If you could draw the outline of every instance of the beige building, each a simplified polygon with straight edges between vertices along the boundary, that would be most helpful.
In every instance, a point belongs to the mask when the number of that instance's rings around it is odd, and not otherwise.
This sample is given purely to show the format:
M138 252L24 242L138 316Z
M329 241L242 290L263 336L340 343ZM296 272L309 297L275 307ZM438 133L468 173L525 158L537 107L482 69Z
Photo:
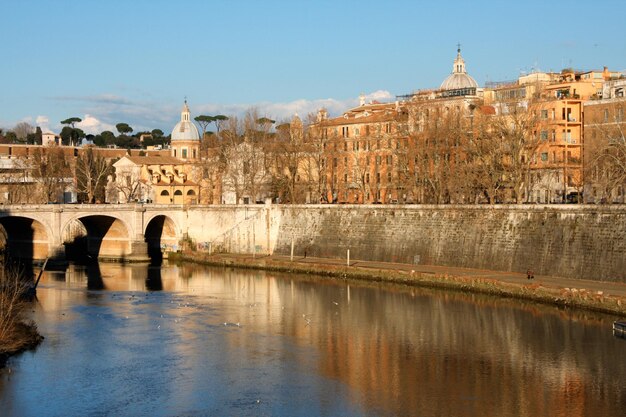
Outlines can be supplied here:
M126 155L113 164L115 175L111 177L107 186L107 202L114 203L139 202L161 204L200 204L200 186L195 179L199 170L197 166L200 159L200 140L197 128L191 120L189 108L185 100L181 113L181 118L172 131L171 138L171 156L158 155L148 156L136 156Z
M113 164L115 171L115 179L111 178L107 187L107 202L116 203L139 202L161 204L197 204L199 196L199 185L189 179L189 171L192 166L177 158L166 156L125 156Z

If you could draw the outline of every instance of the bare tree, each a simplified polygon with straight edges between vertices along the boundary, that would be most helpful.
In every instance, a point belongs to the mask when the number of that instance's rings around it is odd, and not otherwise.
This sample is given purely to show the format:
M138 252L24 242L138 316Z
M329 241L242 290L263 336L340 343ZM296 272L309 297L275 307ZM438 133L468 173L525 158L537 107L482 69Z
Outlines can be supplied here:
M626 191L626 120L623 115L626 111L626 100L616 100L600 108L602 114L593 113L589 115L589 137L585 139L588 150L588 161L586 165L585 177L590 186L591 198L599 202L624 202Z
M114 203L128 203L136 200L143 199L144 195L146 192L145 187L141 181L140 170L134 166L124 166L122 167L116 167L115 172L114 179L108 183L107 187L108 201Z
M29 134L33 134L35 132L35 128L33 126L26 122L20 122L16 124L16 126L12 129L15 134L18 140L22 142L26 141L27 138Z
M42 203L59 202L59 198L65 189L71 182L71 175L69 162L66 157L62 148L52 146L35 149L29 162L33 179L38 186L37 201Z
M75 169L76 192L85 194L87 203L94 203L97 201L104 201L104 191L106 184L107 178L112 172L112 167L109 161L99 154L95 152L93 148L89 147L76 158Z
M6 197L5 202L9 204L30 203L37 201L37 188L32 176L31 169L31 164L29 160L23 157L18 158L13 158L7 161L13 166L3 171L1 175L3 184L6 191Z

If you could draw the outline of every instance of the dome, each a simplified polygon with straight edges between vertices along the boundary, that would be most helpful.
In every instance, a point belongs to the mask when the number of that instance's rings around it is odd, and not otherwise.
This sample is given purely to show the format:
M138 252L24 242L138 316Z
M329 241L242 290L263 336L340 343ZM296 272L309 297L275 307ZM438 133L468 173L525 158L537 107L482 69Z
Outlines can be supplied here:
M443 82L440 87L441 90L452 90L468 88L478 88L477 82L466 72L465 63L461 55L460 46L457 51L457 56L454 62L453 71Z
M171 136L171 141L200 141L200 136L198 130L194 123L190 119L190 112L188 107L186 101L181 112L181 120L175 126L172 131Z

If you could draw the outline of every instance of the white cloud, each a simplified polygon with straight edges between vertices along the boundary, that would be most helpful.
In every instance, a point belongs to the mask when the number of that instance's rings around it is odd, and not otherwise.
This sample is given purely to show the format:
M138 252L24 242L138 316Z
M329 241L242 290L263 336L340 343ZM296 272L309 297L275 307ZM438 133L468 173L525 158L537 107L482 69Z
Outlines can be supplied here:
M147 101L131 100L124 97L111 94L103 94L98 96L82 97L64 97L55 99L65 101L77 101L79 110L73 114L84 114L83 121L75 125L88 134L98 134L105 130L116 132L115 124L122 122L127 123L133 128L135 132L159 128L168 134L174 126L180 119L180 111L182 107L182 102L165 102L152 99ZM298 99L286 102L266 102L226 104L189 102L190 109L193 117L200 115L212 115L221 114L229 116L242 116L249 108L256 108L261 115L274 119L278 122L291 119L296 113L304 120L309 113L316 114L321 107L326 108L332 118L358 105L359 96L342 99L333 98L307 99ZM394 100L394 96L389 91L379 90L365 94L366 102L375 101L385 102ZM59 124L49 126L48 116L38 116L37 120L48 123L48 129L52 128L57 133L64 127Z
M35 119L36 126L40 127L43 133L51 132L51 130L49 124L49 117L42 115L38 115Z
M234 104L225 106L216 104L196 105L194 109L190 103L192 113L196 115L201 114L211 114L242 115L250 108L257 108L261 114L279 121L280 120L290 119L297 113L300 117L304 117L310 113L316 114L320 108L325 108L331 116L338 116L349 109L357 106L359 102L358 96L346 99L339 99L331 98L310 100L306 99L300 99L288 102L277 103L265 102L246 104ZM378 90L365 95L367 102L374 101L387 102L395 98L391 93L385 90Z
M76 123L76 127L81 129L87 134L98 134L103 131L107 130L115 132L115 126L111 124L103 122L94 116L86 113L81 122Z

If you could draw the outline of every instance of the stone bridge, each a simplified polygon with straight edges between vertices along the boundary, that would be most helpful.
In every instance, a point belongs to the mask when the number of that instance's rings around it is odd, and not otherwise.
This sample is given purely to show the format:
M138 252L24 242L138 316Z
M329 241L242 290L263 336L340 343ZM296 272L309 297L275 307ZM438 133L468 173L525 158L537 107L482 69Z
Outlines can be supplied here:
M0 238L11 255L24 259L42 260L47 258L60 261L80 256L130 262L141 262L160 257L163 251L175 249L186 232L185 209L180 205L143 205L139 204L101 205L10 205L0 206Z
M39 260L49 258L69 261L86 257L132 262L159 259L164 251L176 251L182 239L198 251L240 253L260 255L273 254L305 256L345 258L348 249L352 259L451 266L494 270L524 272L530 268L538 275L551 275L581 279L593 279L626 282L626 205L465 205L461 206L377 205L279 205L270 204L232 205L121 205L0 205L0 241L6 242L9 252L22 258Z

